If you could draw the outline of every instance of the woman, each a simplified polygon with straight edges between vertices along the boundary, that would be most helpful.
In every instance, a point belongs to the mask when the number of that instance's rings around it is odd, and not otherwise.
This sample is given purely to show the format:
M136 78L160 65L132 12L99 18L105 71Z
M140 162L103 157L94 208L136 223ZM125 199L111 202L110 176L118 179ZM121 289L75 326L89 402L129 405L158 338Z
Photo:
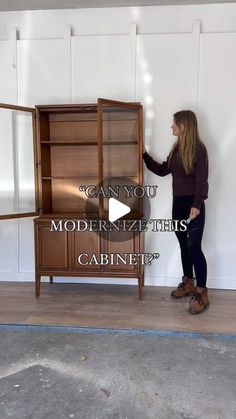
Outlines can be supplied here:
M186 220L190 217L191 221L187 225L187 231L176 231L176 235L180 246L183 271L182 281L178 286L170 295L174 298L181 298L192 294L189 306L189 313L196 314L203 312L209 305L208 294L208 290L206 286L207 276L207 263L201 248L201 244L205 221L205 205L204 201L208 196L208 155L206 147L199 137L197 119L195 113L190 110L184 110L175 113L173 117L172 134L178 138L168 156L166 161L161 164L155 161L145 150L143 158L149 170L160 176L165 176L171 173L173 177L173 195L172 218L176 220ZM197 286L194 285L193 270L193 266L195 273Z

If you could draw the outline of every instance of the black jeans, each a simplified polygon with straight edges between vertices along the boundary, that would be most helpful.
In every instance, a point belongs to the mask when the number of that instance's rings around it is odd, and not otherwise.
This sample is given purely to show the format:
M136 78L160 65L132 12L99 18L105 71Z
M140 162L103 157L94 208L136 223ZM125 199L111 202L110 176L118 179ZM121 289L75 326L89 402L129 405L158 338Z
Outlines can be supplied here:
M183 274L193 279L193 266L195 273L198 288L199 287L205 287L207 279L207 263L201 248L201 244L205 221L205 203L203 202L199 215L187 225L187 231L177 231L175 232L180 245L183 270ZM173 196L172 218L176 220L185 220L189 218L190 210L191 209L194 197L192 196Z

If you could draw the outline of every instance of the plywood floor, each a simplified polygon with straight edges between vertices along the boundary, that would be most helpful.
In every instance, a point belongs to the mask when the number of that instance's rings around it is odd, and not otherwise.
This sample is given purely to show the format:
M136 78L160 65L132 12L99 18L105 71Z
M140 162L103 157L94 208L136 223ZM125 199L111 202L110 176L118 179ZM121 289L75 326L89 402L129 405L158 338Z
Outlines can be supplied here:
M196 316L188 314L189 298L181 300L172 300L169 295L172 288L164 287L144 287L144 298L141 302L137 298L137 288L133 286L112 285L41 283L41 296L37 299L34 295L34 283L0 282L0 323L8 324L55 325L94 327L147 329L164 330L190 332L236 334L236 291L216 290L209 289L210 307L206 312Z

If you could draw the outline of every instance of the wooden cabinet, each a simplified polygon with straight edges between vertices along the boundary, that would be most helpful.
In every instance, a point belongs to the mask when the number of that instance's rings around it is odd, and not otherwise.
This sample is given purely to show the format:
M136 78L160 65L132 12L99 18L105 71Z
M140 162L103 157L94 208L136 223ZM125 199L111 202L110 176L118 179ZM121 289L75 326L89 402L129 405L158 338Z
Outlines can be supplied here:
M109 198L103 195L88 197L84 191L86 187L93 186L106 188L110 184L122 185L123 184L142 185L143 180L142 165L142 117L143 109L140 103L120 102L99 98L96 104L43 105L30 108L1 104L0 109L9 113L9 136L20 119L20 126L23 137L27 134L29 151L25 150L26 159L30 159L32 168L31 196L27 197L16 191L16 205L12 207L10 198L5 199L0 212L0 218L6 218L26 216L38 216L34 218L35 230L36 297L40 294L40 276L63 276L67 277L74 276L137 278L138 282L139 298L142 298L143 268L140 264L135 265L113 264L78 264L78 256L85 253L88 259L94 254L99 261L101 254L142 253L143 236L134 232L110 231L51 231L51 222L57 220L107 220L109 216ZM133 213L138 218L142 217L142 199L130 201ZM22 114L26 117L19 119ZM29 136L31 126L31 138ZM15 147L19 150L19 144Z

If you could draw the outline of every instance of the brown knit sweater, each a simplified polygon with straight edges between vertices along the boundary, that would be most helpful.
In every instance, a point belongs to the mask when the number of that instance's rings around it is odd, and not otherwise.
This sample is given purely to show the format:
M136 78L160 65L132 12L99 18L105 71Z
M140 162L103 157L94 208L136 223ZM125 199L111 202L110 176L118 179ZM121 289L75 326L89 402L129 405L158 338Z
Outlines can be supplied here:
M173 177L172 185L173 189L173 196L194 196L194 200L192 206L200 210L204 200L208 198L208 155L206 147L203 145L199 144L196 149L192 172L188 176L186 173L178 157L177 149L173 152L169 167L168 164L170 153L167 158L163 163L159 163L152 158L147 152L143 153L143 158L148 169L159 176L165 176L171 173Z

